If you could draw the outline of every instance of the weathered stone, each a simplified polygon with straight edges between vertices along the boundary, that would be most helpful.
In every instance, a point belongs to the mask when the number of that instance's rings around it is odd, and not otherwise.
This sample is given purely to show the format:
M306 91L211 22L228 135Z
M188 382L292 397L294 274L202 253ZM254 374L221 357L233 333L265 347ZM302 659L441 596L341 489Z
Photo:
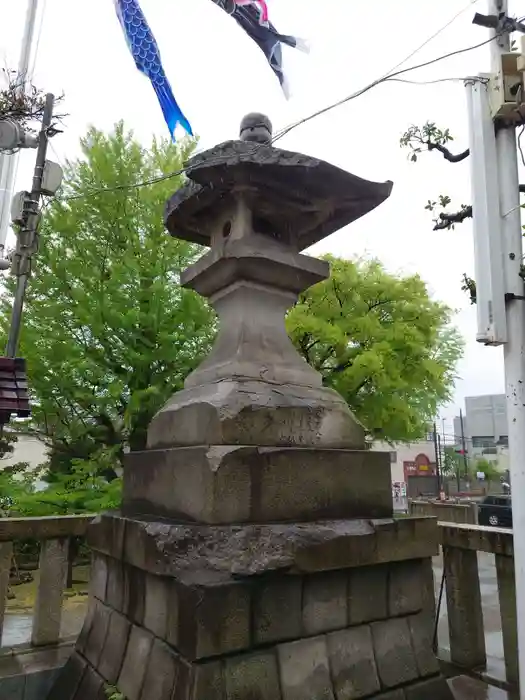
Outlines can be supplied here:
M409 560L391 564L389 568L389 606L388 608L390 616L400 616L418 612L423 608L423 584L421 564L421 560Z
M48 669L44 670L38 670L34 672L30 672L25 675L25 686L23 696L23 700L43 700L43 698L47 698L50 690L57 679L59 669ZM17 700L16 695L12 696L8 694L4 696L2 685L0 680L0 700ZM24 675L20 678L24 682Z
M303 594L303 628L307 635L312 635L343 628L347 626L348 608L347 594L348 582L348 576L346 572L329 572L309 576L304 579Z
M69 538L64 537L59 539L44 540L40 544L39 573L38 585L34 611L31 639L32 646L44 646L58 642L60 635L61 621L63 605L63 598L66 582L69 553Z
M388 562L437 556L439 552L439 543L437 522L435 518L418 516L412 516L392 521L378 522L372 522L377 534L376 549L376 556L378 561Z
M125 600L125 593L126 593L124 577L124 569L121 561L111 558L107 558L107 564L108 574L106 594L106 601L109 606L123 613L126 609Z
M78 653L73 652L59 673L56 681L48 696L48 700L73 700L84 674L86 667L86 662Z
M453 700L452 692L445 678L441 677L437 677L406 687L404 690L406 700Z
M193 680L192 675L192 667L180 657L180 662L177 671L177 675L176 684L172 700L189 700Z
M96 606L96 599L92 596L90 596L86 616L85 616L82 628L77 638L76 645L76 649L79 653L84 654L91 629L94 617Z
M293 576L285 577L281 576L277 578L270 578L260 584L254 592L253 610L254 626L254 640L256 644L262 644L300 638L302 630L302 612L301 608L302 594L302 578Z
M498 589L498 595L500 610L505 666L507 682L519 684L519 672L517 622L516 591L514 557L509 557L502 555L495 555Z
M133 626L131 630L123 664L118 681L118 687L121 693L125 696L127 700L137 700L140 698L145 675L148 665L153 642L153 638L151 634L145 630L137 626Z
M227 659L225 663L225 683L227 700L280 700L281 696L277 663L273 652L262 652L234 657Z
M75 695L75 700L98 700L98 699L103 688L103 680L99 674L94 669L89 666L88 665Z
M399 618L371 624L372 630L375 655L379 677L383 686L390 688L418 679L418 672L407 620Z
M0 678L0 700L25 700L24 695L26 679L23 675L14 676L5 678Z
M129 453L124 478L123 513L127 515L143 514L174 518L181 517L212 524L253 521L260 522L295 521L347 517L390 517L392 513L390 466L387 454L367 451L323 449L228 446L206 446Z
M221 662L212 662L195 664L192 670L192 688L189 700L225 700L226 696L225 680Z
M145 584L145 595L144 626L159 638L165 639L167 635L167 630L169 603L169 590L172 584L167 578L152 575L146 575Z
M397 560L421 558L422 543L411 541L407 535L415 529L412 521L404 532L402 523L406 519L381 521L364 519L291 523L227 525L216 526L162 522L153 523L148 520L129 519L126 523L126 541L125 552L126 562L151 573L173 577L184 583L196 583L214 571L224 577L231 575L249 577L289 568L307 573L368 566ZM387 551L377 552L377 545L385 531L403 532L404 545L387 556ZM433 551L433 540L426 545L428 553Z
M325 636L297 641L278 646L281 685L283 700L305 700L305 698L314 698L318 700L334 700L329 667L326 640Z
M102 514L94 518L87 531L87 542L92 551L103 553L116 559L121 559L123 555L123 551L125 530L125 520L110 514Z
M433 621L427 613L423 612L418 615L410 616L408 620L412 641L413 648L415 652L416 661L419 674L423 677L434 675L439 672L439 664L433 650Z
M480 584L478 566L477 552L473 550L443 547L443 562L446 590L450 646L450 656L452 663L464 668L484 667L487 661Z
M178 615L179 630L178 639L178 647L185 657L192 660L248 649L250 645L250 589L244 584L231 584L222 586L180 587L178 591L179 610Z
M393 186L391 182L379 183L369 182L342 170L333 165L305 155L277 149L267 144L258 143L255 147L250 139L227 141L195 156L188 162L190 183L178 190L167 203L165 214L166 226L171 235L203 245L211 245L215 224L249 184L254 212L264 212L266 228L279 240L283 239L292 250L305 249L370 211L388 198ZM203 210L210 213L203 217Z
M422 595L423 609L430 617L435 619L436 613L436 599L434 581L433 563L431 557L427 557L421 560L422 590Z
M166 630L166 641L171 645L178 648L179 644L179 601L178 588L176 583L172 581L168 589L168 608Z
M376 693L380 690L380 686L375 661L371 630L369 626L362 626L331 633L327 637L328 656L337 700L356 700Z
M90 576L90 596L95 597L105 603L106 598L106 593L108 574L106 556L94 553L92 557Z
M130 632L131 624L123 615L116 611L112 611L110 619L104 647L100 659L98 669L105 680L112 685L117 682L122 666Z
M380 695L374 696L374 700L406 700L404 692L402 689L396 689L398 690L389 691L385 693L381 693Z
M180 663L178 657L172 649L157 638L154 642L149 658L141 695L142 700L171 700L176 685Z
M86 643L85 652L85 657L93 667L97 668L99 663L100 657L105 643L111 611L103 604L98 602L95 607L91 629Z
M145 609L145 573L142 571L132 566L126 566L124 570L124 577L125 593L124 597L126 604L125 613L132 621L139 625L143 625Z
M349 575L348 593L349 597L349 624L355 625L387 618L387 592L388 568L385 564L352 569Z
M309 377L307 386L291 383L285 386L247 378L241 382L228 381L190 388L178 393L153 420L148 433L148 448L156 450L178 446L193 446L203 444L222 446L245 445L259 445L271 447L330 447L342 449L364 449L363 429L356 422L343 400L334 392L321 386L320 381L316 387ZM304 361L299 359L301 371L311 371ZM137 459L127 459L126 466L137 464Z

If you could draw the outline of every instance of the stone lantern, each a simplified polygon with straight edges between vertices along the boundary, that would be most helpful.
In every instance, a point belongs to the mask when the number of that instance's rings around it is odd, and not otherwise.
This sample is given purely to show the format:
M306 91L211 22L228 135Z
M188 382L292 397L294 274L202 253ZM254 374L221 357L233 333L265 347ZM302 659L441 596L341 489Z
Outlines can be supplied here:
M147 450L126 456L122 513L101 515L91 527L90 543L94 553L89 611L75 650L49 697L59 700L98 698L104 683L116 685L128 700L353 700L359 698L422 700L451 697L432 650L433 583L431 557L437 553L437 524L430 518L393 519L389 454L366 450L363 428L337 393L323 386L320 375L299 356L285 332L285 314L305 289L329 277L329 264L300 252L372 210L390 196L392 184L368 182L318 159L272 147L270 120L254 113L242 121L240 140L226 142L191 159L187 182L166 205L166 227L173 236L210 247L183 275L182 284L207 298L219 315L219 333L211 353L149 424Z

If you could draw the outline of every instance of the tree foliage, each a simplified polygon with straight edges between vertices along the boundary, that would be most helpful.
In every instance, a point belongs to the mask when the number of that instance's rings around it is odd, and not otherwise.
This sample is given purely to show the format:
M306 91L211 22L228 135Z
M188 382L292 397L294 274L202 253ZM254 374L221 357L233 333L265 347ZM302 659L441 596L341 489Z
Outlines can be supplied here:
M196 247L168 236L163 225L163 210L166 200L181 184L182 176L168 177L151 186L129 186L178 171L192 150L195 142L188 140L178 145L156 140L145 150L121 124L108 136L93 128L81 142L83 157L67 165L64 192L47 207L40 234L40 247L28 289L21 339L21 354L26 357L33 396L33 426L51 447L51 464L60 471L68 471L73 459L91 461L95 457L105 465L113 458L117 466L125 449L141 449L145 446L146 428L153 415L174 392L182 387L183 381L207 350L214 331L214 317L205 302L192 292L180 289L180 272L199 255ZM5 333L11 312L5 300L0 321ZM6 284L12 293L14 280L9 279Z
M185 377L199 364L216 334L215 316L202 298L180 287L180 274L202 251L189 243L170 238L164 229L162 212L167 199L184 181L177 173L195 145L189 139L178 145L156 140L145 150L120 123L109 136L93 128L82 141L82 158L67 165L64 192L46 208L40 233L40 247L29 286L22 328L21 353L27 360L33 402L33 430L47 442L50 452L47 491L39 492L18 473L6 486L15 494L17 512L36 515L100 510L118 504L120 484L119 471L125 451L144 449L150 419L174 392L182 388ZM411 440L422 436L440 404L449 400L454 380L454 368L463 348L458 333L450 324L451 310L431 299L420 277L389 275L377 260L347 261L331 257L332 278L306 291L286 320L292 339L302 356L322 373L325 383L339 391L368 429L386 440ZM11 313L6 297L0 312L0 327L6 333ZM13 294L14 279L6 280L7 293ZM154 185L138 185L155 179Z
M331 278L306 291L288 317L288 329L296 346L306 360L322 373L325 383L341 393L357 416L370 431L386 440L410 440L422 437L435 416L439 405L450 400L455 378L455 367L462 352L463 342L458 332L451 324L451 309L430 298L425 284L418 275L398 276L388 273L377 259L349 261L327 256L332 268Z

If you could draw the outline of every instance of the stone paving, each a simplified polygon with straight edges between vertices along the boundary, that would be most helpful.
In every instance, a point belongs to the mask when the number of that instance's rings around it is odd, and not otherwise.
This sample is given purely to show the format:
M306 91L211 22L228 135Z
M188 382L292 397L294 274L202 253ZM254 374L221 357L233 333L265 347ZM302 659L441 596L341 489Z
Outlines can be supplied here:
M491 687L486 684L464 676L459 678L454 679L449 682L454 694L455 700L518 700L506 692L497 688Z

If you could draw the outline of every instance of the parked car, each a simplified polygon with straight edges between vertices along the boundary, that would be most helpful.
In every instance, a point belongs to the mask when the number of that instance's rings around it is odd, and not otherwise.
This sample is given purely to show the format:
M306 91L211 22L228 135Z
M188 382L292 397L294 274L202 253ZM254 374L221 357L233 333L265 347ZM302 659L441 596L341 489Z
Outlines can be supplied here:
M498 527L507 527L512 528L512 506L511 495L494 495L486 496L483 501L478 507L478 521L479 525Z

